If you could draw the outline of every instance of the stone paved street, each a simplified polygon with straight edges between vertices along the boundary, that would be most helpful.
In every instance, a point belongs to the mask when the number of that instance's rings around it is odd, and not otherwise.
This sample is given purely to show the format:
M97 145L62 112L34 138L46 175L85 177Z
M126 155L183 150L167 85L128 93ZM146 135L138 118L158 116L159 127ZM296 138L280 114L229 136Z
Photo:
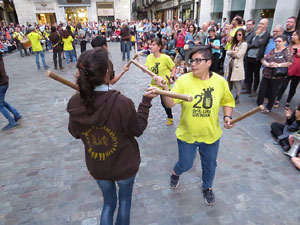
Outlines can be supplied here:
M234 129L224 131L221 141L214 187L216 198L216 204L210 207L205 204L201 192L201 166L198 155L193 168L182 176L177 190L171 190L169 186L169 176L173 166L177 159L177 148L175 131L179 121L180 106L174 108L174 125L169 127L165 127L166 117L160 99L156 98L152 102L148 126L144 133L138 140L141 152L142 162L135 182L132 204L131 225L181 225L185 224L202 225L230 224L235 225L283 225L293 225L300 224L300 173L291 164L288 157L282 154L280 146L274 144L269 131L271 122L276 120L284 122L284 111L282 106L266 116L259 113L236 124ZM15 225L19 224L34 225L98 225L103 200L99 188L86 169L83 144L72 137L67 131L68 117L65 104L75 91L46 77L43 70L37 70L34 56L21 58L18 52L4 57L7 72L10 77L10 87L5 99L20 111L23 117L20 127L7 132L0 132L0 225ZM130 71L125 74L117 84L113 87L132 99L137 107L150 80L149 76L143 73L136 66L131 66ZM112 42L109 46L116 72L118 74L125 63L121 60L120 45ZM241 103L234 109L234 118L254 107L256 99L251 99L247 96L242 96ZM64 59L64 70L58 72L68 79L74 81L75 64L67 65ZM300 101L300 88L292 102L293 109ZM53 69L52 53L46 53L46 62ZM0 128L8 123L0 114ZM79 55L79 45L77 51Z

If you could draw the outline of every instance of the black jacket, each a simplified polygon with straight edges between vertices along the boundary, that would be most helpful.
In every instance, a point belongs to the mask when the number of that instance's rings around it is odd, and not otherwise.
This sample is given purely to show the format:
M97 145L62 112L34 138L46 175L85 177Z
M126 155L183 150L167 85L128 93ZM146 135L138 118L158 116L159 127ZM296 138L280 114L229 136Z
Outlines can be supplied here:
M268 43L270 37L270 33L267 31L261 36L258 35L251 39L251 40L248 44L248 48L247 50L254 48L258 48L259 50L256 56L256 60L259 61L264 57L264 54L265 48Z

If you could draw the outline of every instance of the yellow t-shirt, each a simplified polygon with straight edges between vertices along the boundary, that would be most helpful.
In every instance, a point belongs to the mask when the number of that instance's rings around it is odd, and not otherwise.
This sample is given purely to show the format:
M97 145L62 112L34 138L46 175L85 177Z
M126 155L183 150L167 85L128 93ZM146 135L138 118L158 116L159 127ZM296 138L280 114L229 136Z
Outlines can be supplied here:
M170 73L172 69L173 69L175 65L173 61L168 55L164 54L162 54L157 58L152 54L151 54L147 57L145 66L146 65L148 69L159 76L163 77L164 79L167 83L170 90L170 85L168 79L166 78L166 74L170 79ZM160 87L156 85L154 80L152 78L152 83L151 81L150 86L155 86L161 89Z
M236 33L239 28L243 28L241 27L237 27L235 28L230 32L230 36L233 37L234 37ZM232 43L232 41L228 41L226 44L225 49L226 51L231 49Z
M42 51L43 51L43 49L40 42L41 38L41 37L38 33L34 32L32 32L27 35L27 36L30 41L32 45L32 48L33 52Z
M179 125L176 131L177 138L188 143L203 142L207 144L211 144L218 140L222 136L222 131L219 124L218 116L220 108L224 106L235 107L235 102L228 85L227 81L219 75L215 73L207 80L201 80L193 75L192 72L180 76L176 81L171 91L176 93L187 94L193 96L193 101L189 102L177 99L173 99L176 104L181 104L181 115Z
M64 42L63 46L63 50L65 51L69 51L73 50L73 46L72 45L73 39L71 35L67 38L62 38L63 44Z
M75 29L71 24L70 26L72 34L73 32L74 34Z
M131 42L135 42L135 36L133 34L131 37Z
M14 32L13 34L13 38L19 40L20 42L23 38L20 32Z

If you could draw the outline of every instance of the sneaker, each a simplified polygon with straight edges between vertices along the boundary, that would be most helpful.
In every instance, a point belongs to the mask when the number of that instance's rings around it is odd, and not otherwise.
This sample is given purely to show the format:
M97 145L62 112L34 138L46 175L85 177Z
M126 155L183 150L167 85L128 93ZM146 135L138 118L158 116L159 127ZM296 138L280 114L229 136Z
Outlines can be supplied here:
M57 67L54 67L54 70L57 70Z
M44 69L48 69L50 67L46 65L45 67L44 65Z
M2 131L6 131L12 129L13 128L15 128L20 125L17 123L13 123L15 124L10 124L6 125L3 129L2 127Z
M14 117L15 122L17 122L21 120L22 118L21 114L20 116L16 117Z
M168 126L172 125L173 123L173 119L172 118L168 118L166 124Z
M65 68L63 67L58 68L61 70L62 70Z
M170 184L171 188L175 189L176 188L178 187L179 181L179 176L172 174L170 177Z
M202 192L203 190L203 195L206 203L211 206L214 205L215 201L215 199L214 195L212 191L212 189L203 189Z
M249 96L250 97L256 97L257 95L256 91L253 90L253 92L252 90Z

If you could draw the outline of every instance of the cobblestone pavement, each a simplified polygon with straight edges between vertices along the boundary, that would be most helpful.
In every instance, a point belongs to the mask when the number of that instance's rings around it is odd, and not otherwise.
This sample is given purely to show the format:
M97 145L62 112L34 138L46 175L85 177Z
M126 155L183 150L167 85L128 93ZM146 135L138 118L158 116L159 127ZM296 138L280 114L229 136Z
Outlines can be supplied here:
M212 208L206 205L201 194L201 167L199 159L195 160L194 167L188 172L181 176L181 182L177 190L171 190L169 186L169 176L172 168L177 159L177 149L175 131L179 120L180 106L174 108L174 125L169 127L165 126L166 117L158 97L152 101L153 105L150 112L148 128L138 140L142 157L142 163L135 182L132 206L131 225L181 225L185 224L204 225L231 224L242 225L265 224L284 224L289 225L300 224L300 172L294 168L279 146L274 144L269 131L270 123L275 120L283 121L283 108L274 109L272 113L265 115L259 113L237 124L234 129L224 131L221 141L214 187L217 202ZM84 159L84 149L82 143L70 136L67 129L68 115L65 109L68 100L74 91L46 77L43 70L36 69L34 56L21 58L18 52L4 58L7 72L10 76L10 85L6 100L21 112L23 119L19 128L6 132L0 132L0 225L14 225L18 224L35 225L57 225L61 224L76 225L92 225L99 224L99 218L103 200L97 185L87 171ZM114 87L133 100L138 105L146 88L151 78L133 65ZM109 47L117 74L126 62L121 61L119 44L113 42ZM241 103L234 111L235 117L255 107L255 99L251 99L247 96L242 96ZM69 80L74 80L75 64L67 65L64 59L64 70L58 72ZM46 62L53 69L52 53L46 53ZM294 107L300 100L300 89L292 102ZM7 122L1 115L0 126L5 126Z

